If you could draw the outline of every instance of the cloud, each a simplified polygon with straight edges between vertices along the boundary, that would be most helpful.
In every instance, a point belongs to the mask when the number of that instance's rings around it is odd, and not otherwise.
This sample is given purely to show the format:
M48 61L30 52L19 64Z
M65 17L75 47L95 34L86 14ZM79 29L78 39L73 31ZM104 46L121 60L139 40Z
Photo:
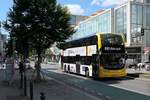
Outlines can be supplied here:
M84 12L85 11L80 5L76 4L68 4L64 6L67 6L70 13L74 15L82 15Z
M92 0L91 5L93 6L94 5L98 5L99 7L100 3L100 0Z
M102 5L103 7L107 7L112 6L119 5L129 0L104 0L102 3Z

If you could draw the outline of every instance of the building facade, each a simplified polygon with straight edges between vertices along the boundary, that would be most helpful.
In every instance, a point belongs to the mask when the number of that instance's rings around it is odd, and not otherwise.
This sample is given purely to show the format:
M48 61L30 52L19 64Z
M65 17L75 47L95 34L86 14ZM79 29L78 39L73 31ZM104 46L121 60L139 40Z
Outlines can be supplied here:
M116 7L114 13L115 11L115 32L120 33L118 32L122 32L125 34L126 38L126 50L130 58L135 59L136 62L140 62L149 61L150 59L149 47L150 47L150 12L150 1L148 0L129 0L129 1L122 5L118 7ZM146 29L143 31L145 31L144 35L141 34L141 28L142 28ZM121 13L118 13L119 12Z
M113 31L113 29L114 29L112 24L110 24L114 22L112 22L113 20L113 9L108 9L106 10L101 10L95 13L85 20L79 23L79 26L78 24L76 32L73 36L73 39L81 38L86 36L91 35L97 32L109 32L109 33Z
M72 26L76 26L77 25L82 21L88 18L87 16L74 15L71 15L71 18L70 23Z
M75 34L73 35L72 39L75 39L87 36L93 34L97 32L106 33L124 33L126 40L126 50L129 56L129 58L133 59L137 62L150 61L150 52L149 54L150 46L150 4L150 0L128 0L128 1L114 8L104 10L100 11L95 14L90 16L90 17L83 21L79 23L78 27L77 25L77 30ZM141 28L144 28L144 35L141 34Z
M75 15L71 15L71 18L70 23L73 28L74 26L74 28L76 32L78 29L77 25L78 26L80 26L80 22L81 22L87 19L89 17L87 16ZM77 36L76 34L74 37L74 35L70 37L67 41L74 39L75 36ZM77 29L77 30L76 30L76 29Z

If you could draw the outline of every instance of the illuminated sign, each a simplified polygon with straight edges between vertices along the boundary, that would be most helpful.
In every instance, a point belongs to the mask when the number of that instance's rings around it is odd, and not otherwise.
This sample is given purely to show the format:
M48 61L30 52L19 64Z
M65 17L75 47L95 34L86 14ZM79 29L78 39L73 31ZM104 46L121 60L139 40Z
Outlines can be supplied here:
M111 50L114 51L112 50L119 51L122 49L120 47L104 47L104 50Z

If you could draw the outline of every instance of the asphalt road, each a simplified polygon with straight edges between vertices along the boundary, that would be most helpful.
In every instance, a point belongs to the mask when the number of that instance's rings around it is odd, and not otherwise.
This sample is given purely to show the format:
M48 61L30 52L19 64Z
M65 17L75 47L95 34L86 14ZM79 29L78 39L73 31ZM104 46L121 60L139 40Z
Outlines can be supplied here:
M140 100L150 100L150 81L148 80L137 79L133 79L126 77L128 78L114 78L95 80L81 76L76 75L72 74L63 73L58 66L59 65L51 64L42 64L42 68L46 75L71 86L73 86L80 89L90 93L104 99L124 100L135 100L133 99Z
M120 79L115 78L117 79L104 80L100 81L102 82L109 85L110 86L112 86L118 88L124 89L130 91L131 91L142 94L149 96L150 96L150 80L135 79L131 79L127 77L128 78Z

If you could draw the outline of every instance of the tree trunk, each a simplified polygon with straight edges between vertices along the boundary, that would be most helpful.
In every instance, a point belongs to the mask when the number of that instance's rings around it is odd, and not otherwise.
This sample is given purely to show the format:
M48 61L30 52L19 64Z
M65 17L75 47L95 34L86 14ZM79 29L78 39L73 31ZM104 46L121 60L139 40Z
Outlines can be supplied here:
M24 42L24 59L27 59L29 56L29 44L26 42L28 41Z
M41 55L41 51L38 51L38 59L36 68L37 72L36 80L39 81L41 80L41 73L40 75L41 69L41 59L42 59Z

